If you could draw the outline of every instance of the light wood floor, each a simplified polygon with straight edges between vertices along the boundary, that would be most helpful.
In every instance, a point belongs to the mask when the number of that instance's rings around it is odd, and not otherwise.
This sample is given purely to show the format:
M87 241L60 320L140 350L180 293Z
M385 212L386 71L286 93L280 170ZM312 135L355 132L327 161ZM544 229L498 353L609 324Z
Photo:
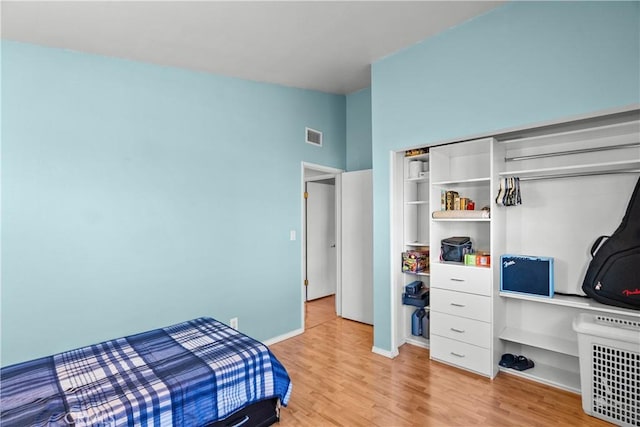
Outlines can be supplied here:
M299 426L512 426L605 426L609 424L587 415L581 409L581 396L505 374L499 374L494 381L430 360L428 350L409 345L402 346L398 357L391 359L372 353L372 326L336 317L306 330L303 334L270 346L272 351L284 365L292 378L293 390L289 406L282 409L280 427Z
M335 307L335 295L331 295L326 297L306 302L305 305L305 330L312 328L328 321L333 320L337 317Z

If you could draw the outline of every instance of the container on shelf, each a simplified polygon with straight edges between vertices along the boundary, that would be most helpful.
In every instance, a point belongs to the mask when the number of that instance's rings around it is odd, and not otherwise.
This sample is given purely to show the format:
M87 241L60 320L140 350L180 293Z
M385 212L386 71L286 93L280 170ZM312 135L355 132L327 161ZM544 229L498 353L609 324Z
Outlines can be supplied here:
M423 308L419 308L412 313L411 331L412 335L417 336L421 336L428 339L429 337L429 312Z
M429 250L409 250L402 253L402 272L410 272L414 273L421 272L428 270L429 266Z
M405 305L410 305L418 307L425 307L429 305L430 297L430 293L428 289L426 289L417 294L410 294L406 293L406 292L402 294L402 303Z
M424 171L423 170L423 162L419 160L414 160L409 162L409 178L419 178L420 172Z

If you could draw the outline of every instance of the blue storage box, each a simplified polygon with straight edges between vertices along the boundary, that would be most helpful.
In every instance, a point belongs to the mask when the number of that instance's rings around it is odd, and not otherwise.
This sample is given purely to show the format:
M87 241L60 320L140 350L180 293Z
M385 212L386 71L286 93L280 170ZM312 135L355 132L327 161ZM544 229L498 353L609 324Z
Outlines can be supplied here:
M429 290L425 288L420 294L414 295L403 293L402 298L402 302L406 305L410 305L418 307L425 307L429 305Z

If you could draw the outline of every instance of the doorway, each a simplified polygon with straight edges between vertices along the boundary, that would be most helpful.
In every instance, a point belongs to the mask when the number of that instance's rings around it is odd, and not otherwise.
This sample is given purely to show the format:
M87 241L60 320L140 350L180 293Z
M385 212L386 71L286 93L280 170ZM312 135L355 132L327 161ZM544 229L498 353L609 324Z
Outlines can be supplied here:
M306 233L306 276L305 287L306 295L304 299L308 302L336 294L337 280L337 263L336 254L337 246L335 196L335 178L312 181L306 181L305 186L305 193L306 207L305 211Z
M341 287L341 247L340 243L341 227L340 208L341 170L302 162L303 189L302 208L303 225L302 242L302 319L304 329L308 328L340 315ZM307 325L308 308L311 309L311 324Z

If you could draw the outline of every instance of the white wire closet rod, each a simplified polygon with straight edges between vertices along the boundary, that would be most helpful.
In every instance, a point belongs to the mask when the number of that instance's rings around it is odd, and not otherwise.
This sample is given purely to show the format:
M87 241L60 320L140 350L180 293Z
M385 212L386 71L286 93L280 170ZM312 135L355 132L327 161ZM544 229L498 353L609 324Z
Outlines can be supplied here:
M640 142L633 142L635 143L622 144L600 147L587 148L581 149L562 151L521 156L509 157L505 157L505 162L514 161L530 160L535 159L553 157L568 155L582 154L587 153L603 151L607 151L617 149L624 149L636 147L640 147Z
M520 181L532 181L536 180L557 179L577 177L581 177L601 175L625 174L630 173L640 173L640 170L636 169L632 170L603 171L585 172L576 173L554 174L525 177L519 178Z

